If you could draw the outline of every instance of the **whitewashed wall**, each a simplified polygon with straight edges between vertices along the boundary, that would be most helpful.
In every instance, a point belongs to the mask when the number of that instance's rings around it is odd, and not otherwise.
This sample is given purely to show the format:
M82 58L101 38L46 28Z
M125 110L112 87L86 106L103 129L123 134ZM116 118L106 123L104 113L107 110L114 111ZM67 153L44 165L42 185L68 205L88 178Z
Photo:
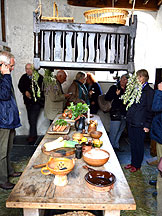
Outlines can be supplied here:
M20 117L22 125L17 131L17 135L27 135L29 126L28 124L26 110L24 105L22 96L17 87L18 82L23 73L25 73L24 67L27 62L33 62L33 12L36 8L37 0L6 0L7 10L7 35L8 45L15 56L16 60L16 64L15 69L13 73L13 82L15 90L18 106L21 113ZM138 16L138 24L136 41L135 56L135 69L137 70L143 68L149 69L150 77L150 82L154 83L155 72L155 68L162 67L161 55L160 51L162 47L161 37L162 33L162 11L161 7L158 13L154 12L135 12ZM55 3L57 3L59 12L59 16L73 16L76 23L85 23L83 12L93 8L78 7L67 5L67 0L59 0ZM38 125L38 134L44 134L47 129L49 124L48 120L44 116L44 112L42 111L39 118ZM44 16L52 16L53 6L53 0L42 0L42 12ZM69 75L67 82L63 85L65 92L72 81L75 77L76 71L67 71Z

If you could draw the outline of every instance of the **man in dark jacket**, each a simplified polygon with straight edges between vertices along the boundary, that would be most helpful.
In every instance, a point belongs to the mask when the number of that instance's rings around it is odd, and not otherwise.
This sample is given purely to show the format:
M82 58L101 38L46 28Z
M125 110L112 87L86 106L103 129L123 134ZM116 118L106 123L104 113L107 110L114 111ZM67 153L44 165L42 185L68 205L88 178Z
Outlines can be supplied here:
M158 90L155 91L152 107L152 110L156 113L154 118L153 118L151 130L151 139L155 140L157 142L156 144L157 154L158 162L162 156L162 82L158 84ZM162 178L159 172L157 179L157 185L156 183L157 191L157 215L162 215L162 204L161 206L162 200Z
M0 51L0 111L1 109L0 116L0 188L5 189L12 189L15 185L11 183L8 180L9 177L17 177L21 175L19 171L15 173L10 163L10 153L12 148L14 136L15 136L15 128L19 127L21 126L19 117L19 113L14 96L11 76L11 72L14 68L15 61L14 60L14 56L6 51L2 51L1 53Z
M106 94L105 96L105 100L110 101L112 101L112 106L110 112L110 116L111 120L110 125L110 130L109 135L110 141L114 149L115 150L119 151L123 151L119 146L119 140L122 133L125 128L126 124L126 107L121 99L121 95L123 95L125 91L127 82L128 81L127 76L128 75L122 75L119 82L116 84L110 87L110 88Z
M28 63L27 63L25 67L26 73L22 75L22 76L19 81L18 86L18 87L20 91L23 95L24 103L26 107L27 111L29 126L30 124L29 135L28 140L29 144L34 144L34 143L37 139L37 122L41 107L41 99L45 98L44 97L43 90L43 76L39 74L38 83L37 83L40 89L40 94L41 92L40 98L37 97L37 94L38 88L34 82L33 85L33 86L35 90L36 94L35 93L36 101L35 100L32 89L32 76L33 72L32 68L32 64Z

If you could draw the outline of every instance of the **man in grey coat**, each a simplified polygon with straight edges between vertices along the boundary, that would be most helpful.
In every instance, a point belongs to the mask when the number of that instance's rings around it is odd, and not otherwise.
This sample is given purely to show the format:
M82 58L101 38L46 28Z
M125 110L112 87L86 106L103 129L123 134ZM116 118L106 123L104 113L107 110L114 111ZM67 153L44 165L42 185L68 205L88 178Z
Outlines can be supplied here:
M64 107L65 99L70 97L70 94L65 94L62 89L62 87L61 85L65 82L67 78L67 74L65 71L61 70L60 69L57 73L57 74L55 77L55 85L48 89L45 94L45 105L44 109L45 115L50 121L51 122L53 121L57 114L62 112Z

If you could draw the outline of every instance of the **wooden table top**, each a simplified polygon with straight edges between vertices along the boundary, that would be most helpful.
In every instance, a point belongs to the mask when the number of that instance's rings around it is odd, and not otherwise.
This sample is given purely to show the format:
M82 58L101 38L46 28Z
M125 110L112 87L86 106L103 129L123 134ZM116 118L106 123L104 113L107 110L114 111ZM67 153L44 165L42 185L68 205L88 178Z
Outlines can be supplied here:
M106 192L102 193L93 191L88 188L85 182L84 177L88 171L81 167L86 163L81 159L77 160L74 168L71 173L68 174L68 184L62 187L54 185L54 175L50 175L46 176L41 173L41 169L34 169L32 166L37 164L46 163L49 159L50 156L43 154L41 148L45 142L55 139L61 135L50 135L46 134L37 148L24 171L18 182L12 191L6 203L6 206L12 208L26 208L49 209L61 209L100 210L136 210L136 205L133 197L125 177L110 142L99 116L93 116L98 122L97 130L104 132L100 139L104 142L102 148L106 150L110 153L110 158L104 167L96 167L96 169L100 170L104 168L108 171L113 173L116 177L116 181L113 188L110 192ZM69 135L71 136L74 132L74 128L72 128Z

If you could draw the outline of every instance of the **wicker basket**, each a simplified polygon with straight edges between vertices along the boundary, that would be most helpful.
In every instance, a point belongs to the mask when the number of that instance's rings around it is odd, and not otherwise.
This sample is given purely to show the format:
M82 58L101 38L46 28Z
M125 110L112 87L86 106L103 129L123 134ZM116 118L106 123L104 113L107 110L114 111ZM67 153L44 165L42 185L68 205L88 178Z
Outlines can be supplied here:
M58 9L56 4L54 1L53 8L53 17L49 17L41 16L41 21L49 21L58 22L62 22L73 23L74 22L74 18L72 17L59 17L58 14ZM55 14L56 12L56 16Z
M128 16L128 11L123 9L115 8L100 8L102 9L97 9L91 10L84 12L84 14L86 21L87 24L101 23L110 24L120 24L125 25L127 16Z

